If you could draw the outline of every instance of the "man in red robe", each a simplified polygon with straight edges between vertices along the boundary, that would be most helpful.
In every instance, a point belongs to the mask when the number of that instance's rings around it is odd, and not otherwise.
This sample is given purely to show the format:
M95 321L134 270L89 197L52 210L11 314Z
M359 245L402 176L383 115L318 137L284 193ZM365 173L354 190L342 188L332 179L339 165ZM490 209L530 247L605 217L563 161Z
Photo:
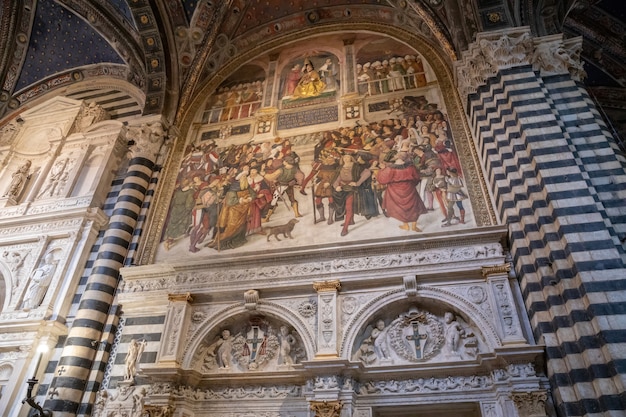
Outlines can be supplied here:
M381 163L382 168L379 170L377 179L379 183L387 186L383 199L383 208L389 216L403 222L399 227L404 230L411 230L417 232L422 232L417 226L417 222L420 215L427 212L427 210L417 191L416 186L420 180L420 174L412 163L406 163L403 159L398 159L393 163Z

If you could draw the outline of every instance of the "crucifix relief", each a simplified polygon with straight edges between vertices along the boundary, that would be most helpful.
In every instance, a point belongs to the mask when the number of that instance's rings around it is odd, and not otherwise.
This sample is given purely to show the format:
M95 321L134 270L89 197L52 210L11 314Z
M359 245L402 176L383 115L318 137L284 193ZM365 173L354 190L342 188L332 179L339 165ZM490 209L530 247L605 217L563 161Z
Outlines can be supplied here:
M406 339L413 342L415 347L415 355L416 359L422 359L423 348L426 342L428 335L423 333L419 333L420 327L418 320L410 322L413 333L406 336Z
M265 346L265 341L266 339L263 331L257 326L253 326L250 330L247 335L246 342L244 348L249 354L250 360L249 358L250 363L255 362L258 353L262 354Z

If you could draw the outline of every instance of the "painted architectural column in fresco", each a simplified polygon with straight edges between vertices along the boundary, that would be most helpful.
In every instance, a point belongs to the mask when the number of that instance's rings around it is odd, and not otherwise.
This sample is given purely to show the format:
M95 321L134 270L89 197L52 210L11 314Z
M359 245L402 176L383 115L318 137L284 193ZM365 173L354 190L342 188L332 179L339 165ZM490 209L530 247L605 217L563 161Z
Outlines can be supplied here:
M264 95L263 107L269 107L276 106L274 90L274 84L277 80L275 75L278 62L278 55L271 55L270 60L268 73L266 87L266 91Z
M626 232L623 203L613 190L623 188L626 181L623 159L617 152L617 143L606 127L588 94L579 82L584 75L580 58L581 38L564 40L561 34L533 39L527 27L510 30L481 33L457 65L457 81L460 92L467 97L466 110L483 164L502 219L509 227L509 238L516 272L536 339L546 345L548 374L562 415L582 415L622 409L624 380L616 365L626 360L626 352L620 348L626 324L610 324L606 317L616 306L616 288L626 274L623 262L624 248L619 236ZM500 287L505 288L504 280L491 280L496 300L503 301ZM520 411L520 416L541 415L530 411ZM602 385L601 392L593 388Z
M122 266L149 184L156 158L160 150L165 134L160 122L134 127L130 127L127 137L134 142L130 149L131 157L126 175L101 245L84 293L55 372L55 376L50 385L50 391L55 393L46 401L45 408L52 409L56 416L71 416L85 412L80 404L93 404L99 385L95 384L87 385L87 381L102 381L104 369L99 369L97 377L93 378L92 370L106 323L110 314L119 278L119 270Z
M316 357L338 357L338 350L337 342L338 338L337 331L337 294L341 287L340 281L336 280L331 281L326 281L314 282L313 286L318 294L318 343Z
M343 94L356 93L356 88L355 79L357 73L355 67L354 44L353 46L354 39L345 39L344 42L345 66L345 70L341 72L346 75L346 78L342 84L346 87L343 88Z

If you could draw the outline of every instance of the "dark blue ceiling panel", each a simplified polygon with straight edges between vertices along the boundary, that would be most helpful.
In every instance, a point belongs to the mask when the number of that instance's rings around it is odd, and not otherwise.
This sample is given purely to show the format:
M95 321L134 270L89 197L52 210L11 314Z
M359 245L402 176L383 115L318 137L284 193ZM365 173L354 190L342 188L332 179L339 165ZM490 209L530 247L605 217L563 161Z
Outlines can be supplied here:
M182 3L186 13L188 21L191 22L192 17L195 10L199 2L200 1L194 0L182 0Z
M126 0L109 0L110 4L134 27L136 27L130 9Z
M16 90L20 90L51 75L74 68L96 63L111 63L124 64L123 60L104 38L83 20L66 9L51 0L43 0L38 2L27 54L19 79L16 86Z

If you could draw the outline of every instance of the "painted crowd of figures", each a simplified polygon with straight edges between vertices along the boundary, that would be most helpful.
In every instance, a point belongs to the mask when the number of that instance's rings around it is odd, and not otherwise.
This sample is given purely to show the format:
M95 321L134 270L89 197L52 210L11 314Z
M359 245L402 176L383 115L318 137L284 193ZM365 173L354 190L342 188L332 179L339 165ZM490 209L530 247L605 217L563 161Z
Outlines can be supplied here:
M324 132L320 141L316 144L310 171L305 174L300 166L300 156L295 152L290 139L277 138L273 141L246 144L219 149L215 141L192 146L186 155L179 172L163 238L166 251L182 240L188 242L189 251L196 252L205 247L220 251L245 245L248 236L256 234L290 237L295 222L267 227L275 211L292 211L295 219L301 217L299 200L310 193L314 208L311 214L312 225L341 223L338 235L346 236L356 221L368 221L381 215L396 219L403 230L421 232L418 220L422 214L436 210L441 211L441 227L466 222L463 202L466 198L460 162L443 113L430 107L401 119L391 119Z

